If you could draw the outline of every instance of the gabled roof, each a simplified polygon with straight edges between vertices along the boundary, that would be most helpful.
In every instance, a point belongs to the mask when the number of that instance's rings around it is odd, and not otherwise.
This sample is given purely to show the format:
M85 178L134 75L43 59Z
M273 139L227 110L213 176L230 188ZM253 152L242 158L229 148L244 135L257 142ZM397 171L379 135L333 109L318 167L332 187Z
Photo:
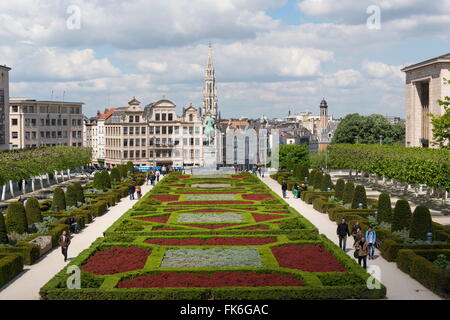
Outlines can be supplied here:
M401 70L401 71L405 72L432 64L444 62L449 62L450 64L450 53L448 53L438 57L423 61L406 67Z
M107 120L117 109L118 108L113 108L111 109L110 109L104 113L99 115L98 119L101 120Z

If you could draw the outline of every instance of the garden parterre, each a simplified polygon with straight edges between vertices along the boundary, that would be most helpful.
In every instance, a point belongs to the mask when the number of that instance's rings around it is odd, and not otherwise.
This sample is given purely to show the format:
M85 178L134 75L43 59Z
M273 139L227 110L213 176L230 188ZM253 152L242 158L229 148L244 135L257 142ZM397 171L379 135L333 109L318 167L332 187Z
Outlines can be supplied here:
M369 275L330 241L318 233L315 227L251 174L236 175L201 177L174 174L169 175L105 232L105 237L98 240L70 263L82 269L82 287L79 291L66 289L66 282L69 276L64 269L45 285L40 292L43 299L323 299L384 298L386 291L383 285L378 289L368 289L367 282ZM212 188L201 188L208 184Z

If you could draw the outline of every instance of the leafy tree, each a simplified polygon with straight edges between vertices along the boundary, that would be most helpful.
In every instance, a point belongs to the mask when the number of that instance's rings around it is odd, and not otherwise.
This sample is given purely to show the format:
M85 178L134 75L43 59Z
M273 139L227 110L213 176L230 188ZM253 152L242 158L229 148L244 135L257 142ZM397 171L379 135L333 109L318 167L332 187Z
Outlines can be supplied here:
M0 244L7 244L9 243L9 239L8 239L6 226L5 221L3 214L0 213Z
M134 166L133 162L129 161L126 163L127 171L131 173L134 171Z
M345 186L342 199L343 200L343 204L347 204L352 203L353 198L355 190L355 187L353 182L352 181L348 181L345 185Z
M362 204L362 208L365 209L367 209L367 199L365 187L362 185L357 185L355 189L354 194L352 201L352 209L357 209L359 208L359 204Z
M309 147L306 145L302 145L290 144L288 145L281 145L279 149L279 164L280 168L292 169L294 165L298 164L309 165Z
M327 167L326 152L327 151L320 151L318 152L309 156L310 167L318 169L325 168Z
M68 186L66 192L66 205L70 207L77 206L77 195L76 190L73 184L72 184Z
M30 198L26 201L25 208L28 225L35 223L42 222L42 216L39 201L35 198Z
M398 200L396 203L393 213L392 224L391 229L393 232L396 231L400 231L404 229L409 229L411 222L411 209L408 201L406 200Z
M127 169L126 165L118 165L117 168L119 169L120 173L122 179L126 178L128 175Z
M426 240L426 236L428 232L432 232L432 220L430 212L428 207L420 205L416 207L412 216L409 237L415 239Z
M335 195L334 195L336 199L341 200L342 200L343 195L345 186L345 180L343 179L338 179L336 182L335 191Z
M433 135L434 141L432 141L432 144L438 146L443 149L450 149L450 142L449 144L450 138L450 97L446 96L443 100L439 100L439 104L444 107L444 113L440 116L431 114L432 120L431 120L433 127ZM446 79L444 80L450 85L450 80Z
M380 136L383 136L382 140L384 144L403 144L405 137L405 127L404 123L392 124L383 116L378 114L374 114L369 116L364 116L357 114L349 114L339 124L333 137L332 143L336 144L343 143L348 143L352 144L356 143L365 144L377 144L380 140Z
M317 169L313 169L310 173L308 179L308 185L313 186L314 184L315 179L315 175L319 172Z
M334 189L334 186L332 182L331 177L329 174L325 174L323 177L321 185L321 190L324 191L328 191L329 188L331 190Z
M15 232L21 234L28 232L28 224L25 209L21 202L14 202L9 205L7 209L6 220L6 228L9 233Z
M116 167L114 167L111 171L111 175L110 175L112 183L113 182L119 182L121 181L121 177L119 169Z
M380 222L384 222L391 223L392 221L392 207L391 200L389 194L385 193L381 193L379 196L378 201L378 208L377 221Z
M66 210L66 203L65 194L63 190L64 189L57 187L59 188L55 188L53 195L52 210L57 211L62 211Z

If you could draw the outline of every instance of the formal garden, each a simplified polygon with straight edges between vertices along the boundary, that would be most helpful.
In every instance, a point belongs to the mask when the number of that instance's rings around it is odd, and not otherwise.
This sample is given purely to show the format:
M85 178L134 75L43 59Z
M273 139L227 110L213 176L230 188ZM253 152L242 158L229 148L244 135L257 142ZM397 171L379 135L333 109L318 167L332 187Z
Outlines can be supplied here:
M330 220L338 222L345 218L351 229L358 220L364 232L371 226L377 233L378 247L382 256L388 261L396 262L399 268L437 294L447 298L450 296L450 227L433 222L429 208L420 204L412 211L409 201L401 199L392 204L390 194L382 193L376 198L367 197L365 187L350 179L346 180L340 179L333 183L330 175L316 169L310 170L306 165L297 165L272 175L271 178L280 183L287 182L289 190L293 190L294 185L306 184L307 190L301 193L301 200L313 206L319 213L327 214ZM426 184L432 188L450 190L450 161L446 150L426 150L390 146L332 145L329 149L329 164L331 168L359 170L376 175L380 179L397 179L399 183L414 184Z
M35 198L28 198L25 203L20 201L12 202L8 205L5 216L0 213L0 287L22 272L24 265L32 265L52 249L58 246L58 238L64 230L70 234L70 227L68 223L68 218L73 218L80 231L95 220L95 218L103 215L124 197L128 196L128 185L133 184L143 184L146 178L140 173L133 172L133 166L131 162L126 165L117 166L112 170L111 174L107 171L102 171L95 174L93 181L83 185L78 182L68 185L66 189L60 188L55 188L49 199L40 200ZM75 155L78 155L79 150L75 150ZM26 174L20 177L26 179ZM84 164L77 161L77 165ZM35 174L31 170L28 174Z
M51 300L66 299L119 300L196 299L378 299L386 297L386 289L383 285L369 289L367 283L370 275L327 238L319 234L317 229L256 177L248 173L231 175L197 176L172 173L166 177L111 226L105 233L46 284L40 291L41 298ZM68 289L67 284L71 275L66 272L74 266L79 266L81 274L81 289Z

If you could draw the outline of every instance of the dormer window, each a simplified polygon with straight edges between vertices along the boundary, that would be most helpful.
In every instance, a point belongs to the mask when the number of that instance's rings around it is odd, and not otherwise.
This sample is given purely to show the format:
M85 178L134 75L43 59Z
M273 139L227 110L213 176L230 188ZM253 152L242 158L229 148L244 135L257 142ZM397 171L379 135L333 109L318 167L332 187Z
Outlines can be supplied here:
M193 116L191 113L189 116L189 121L192 122L193 120Z
M134 122L134 117L133 116L129 116L129 122L132 123Z

